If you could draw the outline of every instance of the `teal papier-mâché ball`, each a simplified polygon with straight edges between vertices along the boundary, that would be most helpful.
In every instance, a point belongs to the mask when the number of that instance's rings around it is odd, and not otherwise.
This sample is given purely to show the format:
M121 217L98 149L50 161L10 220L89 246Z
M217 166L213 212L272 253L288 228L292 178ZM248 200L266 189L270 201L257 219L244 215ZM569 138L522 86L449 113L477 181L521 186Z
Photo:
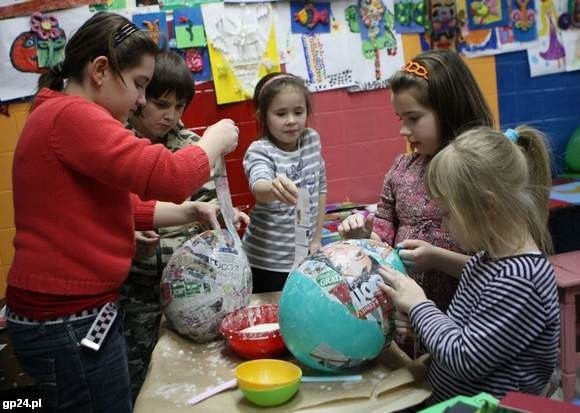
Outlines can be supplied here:
M329 372L345 370L358 367L377 357L385 346L391 342L395 330L393 306L386 294L377 286L382 279L377 270L380 265L388 265L406 275L406 271L397 251L385 243L366 239L340 240L326 245L300 263L290 274L282 291L279 306L279 321L282 337L288 349L300 362L311 368Z

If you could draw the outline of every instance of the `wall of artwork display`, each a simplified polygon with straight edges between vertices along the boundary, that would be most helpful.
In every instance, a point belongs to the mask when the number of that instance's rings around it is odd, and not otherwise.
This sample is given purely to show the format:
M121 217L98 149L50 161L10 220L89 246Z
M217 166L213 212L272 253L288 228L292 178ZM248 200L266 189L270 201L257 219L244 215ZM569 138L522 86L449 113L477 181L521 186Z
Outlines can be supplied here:
M422 49L447 48L456 50L469 58L527 50L529 75L533 77L580 69L580 0L376 0L292 1L132 0L0 0L0 56L0 71L3 81L0 87L0 103L25 98L34 94L38 74L62 60L67 38L94 12L106 10L123 14L152 36L160 46L171 48L181 53L197 82L213 80L218 104L237 102L249 99L259 78L269 72L284 69L304 78L312 91L346 88L353 92L387 87L388 78L403 64L403 43L400 36L412 33L420 36Z

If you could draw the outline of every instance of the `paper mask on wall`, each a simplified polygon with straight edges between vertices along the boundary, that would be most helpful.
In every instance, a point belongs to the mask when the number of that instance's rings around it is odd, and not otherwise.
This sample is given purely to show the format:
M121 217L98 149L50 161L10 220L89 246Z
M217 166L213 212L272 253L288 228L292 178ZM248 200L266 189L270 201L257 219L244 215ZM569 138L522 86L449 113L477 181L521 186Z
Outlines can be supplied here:
M13 67L22 72L42 73L44 69L55 65L64 60L64 50L66 42L66 36L64 31L59 26L57 18L52 16L46 16L38 12L32 15L30 19L31 30L20 34L14 41L11 46L10 53L10 57Z
M202 4L202 12L211 64L212 75L218 104L237 102L251 99L255 86L260 78L270 72L280 71L279 55L276 43L276 39L271 5L267 3L248 3L244 5L218 3Z
M433 49L454 49L460 30L460 22L458 19L456 2L453 0L435 0L430 2L431 32L431 45Z

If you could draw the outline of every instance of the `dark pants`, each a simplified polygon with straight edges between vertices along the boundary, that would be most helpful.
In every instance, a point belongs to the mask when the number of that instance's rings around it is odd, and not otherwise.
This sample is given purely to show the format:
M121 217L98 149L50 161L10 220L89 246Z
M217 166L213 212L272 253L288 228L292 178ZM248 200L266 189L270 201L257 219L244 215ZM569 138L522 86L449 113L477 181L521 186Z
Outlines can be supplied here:
M253 288L252 293L258 293L269 292L282 290L288 276L288 273L271 271L258 268L252 266L252 276Z
M78 320L49 325L45 324L27 325L8 321L8 332L13 345L16 357L24 371L30 375L42 389L46 403L50 412L91 413L103 412L131 413L132 407L126 351L126 347L122 332L122 314L118 315L99 351L95 351L80 345L81 340L85 337L96 316Z

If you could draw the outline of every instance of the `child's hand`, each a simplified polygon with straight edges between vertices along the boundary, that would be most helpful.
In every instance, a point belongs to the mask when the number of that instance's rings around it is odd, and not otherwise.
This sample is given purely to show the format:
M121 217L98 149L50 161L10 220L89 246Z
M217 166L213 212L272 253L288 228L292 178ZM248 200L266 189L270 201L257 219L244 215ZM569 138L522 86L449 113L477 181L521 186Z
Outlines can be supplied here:
M213 229L220 229L221 227L218 221L219 205L207 202L191 202L191 206L193 209L195 219L209 226ZM194 221L194 219L191 220Z
M417 272L429 271L429 270L433 269L433 257L436 253L436 247L435 247L427 242L420 240L408 239L396 245L400 248L399 255L405 266L407 268Z
M388 295L393 301L398 311L407 314L412 306L427 299L423 290L413 279L387 266L380 266L378 270L379 273L385 282L378 284L380 289Z
M415 333L410 324L410 321L407 315L399 311L395 311L395 321L396 333L400 335L405 336L414 337Z
M296 204L298 194L298 190L294 182L284 175L278 175L271 183L271 192L273 197L277 200L284 203L289 204Z
M238 141L239 129L231 119L223 119L208 127L203 135L203 137L198 144L208 155L208 157L212 166L216 159L221 156L231 152L237 147Z
M154 231L135 231L136 254L135 255L136 258L146 258L151 256L154 254L160 239L158 234Z
M234 216L234 222L235 226L238 230L243 227L245 227L250 224L250 219L248 215L237 208L234 208L235 215Z
M310 242L309 247L309 253L312 254L319 250L322 246L321 241L320 239L314 239Z
M349 239L355 239L370 238L372 231L374 219L374 215L370 214L365 218L363 214L357 213L349 216L338 226L338 231L342 238Z

